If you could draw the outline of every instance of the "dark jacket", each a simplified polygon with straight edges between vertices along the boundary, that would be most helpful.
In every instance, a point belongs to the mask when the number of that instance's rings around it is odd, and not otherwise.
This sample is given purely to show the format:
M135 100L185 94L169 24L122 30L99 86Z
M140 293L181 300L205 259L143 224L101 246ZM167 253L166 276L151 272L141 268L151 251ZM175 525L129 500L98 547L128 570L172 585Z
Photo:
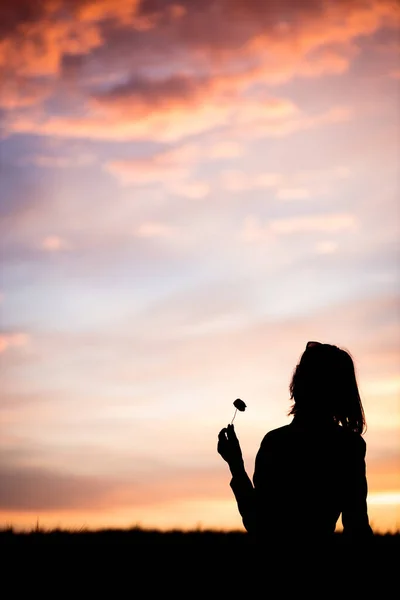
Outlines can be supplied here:
M306 537L325 538L333 534L340 514L342 518L344 534L359 539L372 534L367 514L367 486L365 461L366 443L360 435L333 424L316 427L295 417L291 424L271 431L264 437L256 457L253 483L244 472L232 477L231 484L245 528L262 539L302 538Z

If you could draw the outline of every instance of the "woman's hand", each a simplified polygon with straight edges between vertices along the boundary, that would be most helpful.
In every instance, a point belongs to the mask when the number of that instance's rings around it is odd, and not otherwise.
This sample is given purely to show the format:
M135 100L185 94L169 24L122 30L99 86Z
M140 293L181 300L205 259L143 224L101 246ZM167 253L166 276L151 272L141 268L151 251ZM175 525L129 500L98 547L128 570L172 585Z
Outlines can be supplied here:
M217 451L228 464L232 473L233 474L244 470L244 463L239 441L234 430L234 426L231 424L219 431L218 440Z

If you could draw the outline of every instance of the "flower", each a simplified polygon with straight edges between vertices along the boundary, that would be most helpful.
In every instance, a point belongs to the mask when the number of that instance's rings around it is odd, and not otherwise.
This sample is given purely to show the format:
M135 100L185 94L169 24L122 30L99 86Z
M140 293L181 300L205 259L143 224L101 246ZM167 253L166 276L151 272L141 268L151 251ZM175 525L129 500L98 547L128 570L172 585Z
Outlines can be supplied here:
M243 412L246 408L246 404L240 399L238 397L233 403L233 404L235 407L235 411L231 424L233 424L237 411L238 410Z
M233 404L238 410L244 412L246 408L246 404L240 399L236 399L233 403Z

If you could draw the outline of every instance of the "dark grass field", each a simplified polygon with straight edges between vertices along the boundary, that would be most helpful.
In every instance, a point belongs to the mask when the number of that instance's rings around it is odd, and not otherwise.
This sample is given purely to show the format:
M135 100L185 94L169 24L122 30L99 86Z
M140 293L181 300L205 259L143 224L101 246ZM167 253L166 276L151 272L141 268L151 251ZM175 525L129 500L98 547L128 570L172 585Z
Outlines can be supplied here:
M330 546L318 547L308 542L306 531L300 545L276 544L272 547L260 547L247 534L240 531L225 532L198 530L186 532L175 530L165 532L135 528L129 530L69 531L58 530L46 531L38 529L24 533L14 532L11 528L0 531L0 542L3 582L8 579L14 582L14 590L27 589L31 595L59 597L69 596L89 598L98 597L123 598L127 596L141 598L158 598L165 595L193 598L206 594L211 598L217 596L283 598L303 593L316 598L329 598L338 595L345 597L376 594L381 598L396 596L399 591L400 561L400 533L380 535L376 534L369 542L356 545L347 543L341 534L335 534ZM18 592L3 597L19 597Z

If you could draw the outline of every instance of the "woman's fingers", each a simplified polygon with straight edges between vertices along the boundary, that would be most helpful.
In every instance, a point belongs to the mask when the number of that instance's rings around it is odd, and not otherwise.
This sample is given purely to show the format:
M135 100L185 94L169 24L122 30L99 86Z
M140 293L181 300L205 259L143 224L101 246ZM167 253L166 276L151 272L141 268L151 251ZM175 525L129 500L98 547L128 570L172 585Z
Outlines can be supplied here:
M226 430L226 431L228 439L233 441L237 441L237 437L234 428L235 427L231 424L230 426L229 424Z
M221 442L222 441L226 440L227 434L227 430L228 429L224 428L219 432L218 437L218 438Z

